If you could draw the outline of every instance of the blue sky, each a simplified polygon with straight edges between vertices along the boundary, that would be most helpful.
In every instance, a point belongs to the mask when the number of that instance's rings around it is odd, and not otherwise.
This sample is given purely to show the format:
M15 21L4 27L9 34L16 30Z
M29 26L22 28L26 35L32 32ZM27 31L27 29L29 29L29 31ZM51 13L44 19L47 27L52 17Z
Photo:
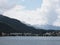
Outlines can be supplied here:
M17 3L17 4L22 5L28 7L25 9L31 9L31 10L41 7L42 0L27 0L21 1L23 0L18 0Z

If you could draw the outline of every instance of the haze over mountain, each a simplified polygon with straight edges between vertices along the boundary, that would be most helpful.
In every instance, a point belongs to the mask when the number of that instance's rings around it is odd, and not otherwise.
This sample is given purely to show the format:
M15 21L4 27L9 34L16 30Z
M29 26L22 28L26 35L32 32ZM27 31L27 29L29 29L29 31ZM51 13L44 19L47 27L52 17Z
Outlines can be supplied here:
M60 27L59 26L47 25L49 24L45 25L36 25L35 27L35 25L33 26L37 29L41 29L52 30L60 30Z

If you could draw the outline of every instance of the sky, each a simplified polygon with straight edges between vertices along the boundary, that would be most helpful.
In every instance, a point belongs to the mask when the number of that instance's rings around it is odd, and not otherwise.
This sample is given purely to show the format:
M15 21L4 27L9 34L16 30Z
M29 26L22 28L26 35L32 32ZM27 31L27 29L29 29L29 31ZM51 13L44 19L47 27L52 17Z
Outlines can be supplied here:
M0 14L3 14L4 16L8 16L8 17L17 19L21 21L23 23L28 24L33 26L34 25L47 25L48 24L49 25L60 26L60 0L0 0Z

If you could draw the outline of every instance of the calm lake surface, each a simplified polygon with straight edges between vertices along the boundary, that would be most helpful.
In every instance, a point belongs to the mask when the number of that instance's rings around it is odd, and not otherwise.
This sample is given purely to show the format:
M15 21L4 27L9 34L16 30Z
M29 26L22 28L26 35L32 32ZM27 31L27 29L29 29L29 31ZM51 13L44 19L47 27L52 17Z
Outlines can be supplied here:
M9 36L11 37L8 36L6 37L0 37L0 45L60 45L60 37L44 37L32 36Z

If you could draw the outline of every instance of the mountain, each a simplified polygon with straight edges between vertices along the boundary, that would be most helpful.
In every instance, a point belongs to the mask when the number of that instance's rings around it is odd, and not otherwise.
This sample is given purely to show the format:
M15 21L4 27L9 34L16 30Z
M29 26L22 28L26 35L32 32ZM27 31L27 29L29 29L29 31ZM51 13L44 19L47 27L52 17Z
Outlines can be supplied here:
M25 33L23 32L35 33L40 33L41 31L41 33L45 30L41 29L35 29L34 27L28 26L25 24L24 24L21 22L15 19L10 18L2 15L0 15L0 32L20 32Z
M13 32L16 30L14 29L9 25L3 22L0 22L0 33L3 32L8 32L6 33Z
M51 32L57 30L55 31L60 30L60 27L49 25L43 25L39 26L41 25L36 25L32 27L25 24L18 20L11 18L1 15L0 16L0 32L5 32L9 33L10 32L14 32L27 33L37 33L42 34L47 32Z
M33 26L37 29L41 29L50 30L60 30L60 27L59 26L47 25L49 24L45 25L39 25Z

